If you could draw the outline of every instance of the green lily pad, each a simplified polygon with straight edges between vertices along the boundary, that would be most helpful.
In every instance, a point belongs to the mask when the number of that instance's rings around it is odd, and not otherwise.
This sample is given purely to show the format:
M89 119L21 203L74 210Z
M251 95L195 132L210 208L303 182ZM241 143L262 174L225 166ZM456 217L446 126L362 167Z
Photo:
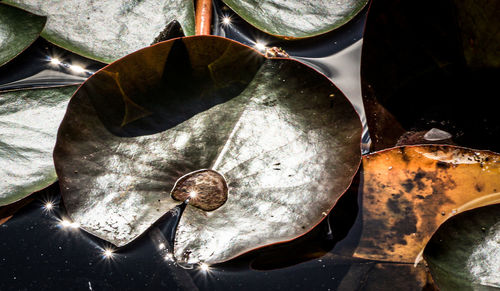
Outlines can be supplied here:
M290 0L286 1L280 0L222 0L241 17L259 29L267 33L288 38L304 38L319 35L335 29L346 23L354 17L368 2L368 0L350 0L330 1L320 0L312 1Z
M179 180L175 196L182 197L184 191L211 189L227 200L211 208L202 200L187 206L179 225L174 248L177 259L191 263L199 261L221 262L258 247L292 239L307 232L323 219L350 184L360 162L361 123L354 109L343 94L324 76L307 66L292 59L268 59L255 50L228 39L211 36L199 36L170 40L138 51L102 69L87 80L72 99L60 128L54 156L65 205L72 219L87 231L119 246L126 245L140 235L169 210L180 203L171 198L171 191ZM209 172L216 184L196 174ZM193 200L207 195L197 195Z
M17 201L38 190L45 188L57 180L51 153L54 147L58 127L63 117L70 98L78 86L69 86L46 89L23 90L0 93L0 151L0 159L2 167L0 169L0 207Z
M81 55L104 62L111 62L132 52L151 44L168 29L173 20L180 23L185 35L194 35L194 10L193 1L178 0L160 1L149 0L139 1L135 0L105 1L80 0L68 1L50 1L38 0L34 1L18 0L10 0L6 2L36 14L47 16L47 24L41 35L46 39L58 45Z
M46 18L29 13L17 8L6 5L0 3L0 66L8 62L15 57L34 42L37 39L45 24Z
M441 290L499 290L500 284L500 203L468 211L455 216L443 224L432 238L425 250L424 255L436 282Z

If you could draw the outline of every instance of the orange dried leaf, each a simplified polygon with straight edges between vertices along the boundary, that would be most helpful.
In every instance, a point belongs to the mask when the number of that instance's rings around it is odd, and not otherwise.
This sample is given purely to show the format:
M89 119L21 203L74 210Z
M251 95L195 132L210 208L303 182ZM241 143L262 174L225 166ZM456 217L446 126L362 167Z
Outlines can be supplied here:
M354 253L355 257L368 259L411 263L415 260L439 226L450 217L467 210L500 202L500 160L500 155L487 151L478 151L452 146L435 146L416 146L400 147L368 155L363 158L362 183L362 229L359 244Z

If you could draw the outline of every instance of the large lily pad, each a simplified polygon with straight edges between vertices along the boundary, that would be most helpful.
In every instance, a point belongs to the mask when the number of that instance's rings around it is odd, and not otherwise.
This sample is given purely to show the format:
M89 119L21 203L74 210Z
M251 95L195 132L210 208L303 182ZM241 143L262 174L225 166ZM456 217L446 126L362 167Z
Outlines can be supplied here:
M202 169L210 169L225 178L228 190L227 200L220 208L207 212L189 205L182 216L176 237L175 254L178 259L190 262L205 261L210 263L223 261L260 246L292 239L307 232L324 218L351 182L360 162L361 123L354 109L341 92L324 76L293 59L268 59L253 49L221 37L205 36L171 40L136 52L106 67L89 78L72 98L60 129L54 156L64 201L70 215L84 229L119 246L123 246L136 238L167 211L179 203L170 197L170 192L179 178Z
M367 4L368 0L346 0L336 1L318 0L314 1L288 0L222 0L240 16L251 24L269 34L291 38L301 38L310 37L325 33L340 27L351 19Z
M58 127L63 117L70 97L76 90L76 85L56 88L24 90L0 93L0 161L2 166L0 170L0 206L9 204L19 200L36 191L45 188L57 180L52 157L52 152L55 144Z
M491 205L462 213L444 223L432 238L425 249L424 256L429 265L434 278L442 290L499 290L500 284L500 205Z
M6 63L16 56L34 42L42 30L46 22L46 18L29 13L17 8L6 5L0 3L0 66Z
M50 1L38 0L34 1L18 0L10 0L6 2L36 14L47 16L47 24L42 33L43 37L52 42L67 49L87 57L104 62L110 62L151 44L168 29L173 20L180 23L185 35L194 35L194 10L193 1L177 0L160 1L154 0L139 1L135 0L107 1L78 0L72 1Z
M500 195L496 194L500 189L500 155L485 151L478 151L452 146L429 146L400 147L375 153L363 157L361 177L362 185L360 200L362 205L361 214L357 223L361 224L359 232L359 242L352 253L354 257L377 260L406 263L411 263L415 261L433 234L444 221L463 211L500 202Z
M500 76L500 56L498 43L500 43L500 2L483 0L451 1L440 0L433 2L432 10L422 1L374 1L370 8L368 15L363 45L361 76L364 102L373 148L377 150L394 146L404 131L426 131L436 127L452 134L452 142L462 146L500 151L500 145L496 137L500 134L500 119L495 106L488 106L495 97L496 83ZM468 100L461 103L457 100Z

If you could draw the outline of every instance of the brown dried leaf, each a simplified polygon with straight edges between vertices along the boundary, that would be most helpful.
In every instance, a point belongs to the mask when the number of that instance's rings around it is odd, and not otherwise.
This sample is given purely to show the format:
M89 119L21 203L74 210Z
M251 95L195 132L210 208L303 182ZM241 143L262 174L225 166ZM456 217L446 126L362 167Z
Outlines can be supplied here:
M487 151L478 151L452 146L410 146L394 148L363 157L362 184L362 227L360 241L354 253L355 257L377 260L413 263L433 234L444 221L460 212L500 202L500 195L496 194L500 189L500 155Z

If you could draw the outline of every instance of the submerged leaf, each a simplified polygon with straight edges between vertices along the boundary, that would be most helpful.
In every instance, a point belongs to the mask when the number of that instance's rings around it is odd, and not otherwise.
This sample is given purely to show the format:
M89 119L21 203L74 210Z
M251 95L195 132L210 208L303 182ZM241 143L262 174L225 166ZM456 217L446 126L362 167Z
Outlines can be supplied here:
M104 62L110 62L151 44L162 38L164 31L169 30L172 21L179 21L185 35L194 35L194 10L193 1L179 0L158 1L154 0L146 0L142 1L132 0L108 1L77 0L73 1L52 1L38 0L34 1L18 0L9 0L5 2L37 14L47 16L48 20L45 28L42 33L43 37L56 44L81 55Z
M500 202L500 195L496 194L500 189L500 155L485 151L477 151L451 146L432 146L413 146L401 147L375 153L363 157L361 200L362 205L361 216L361 227L359 243L354 252L354 257L395 262L412 263L417 258L433 234L444 221L463 211Z
M498 290L500 286L500 205L491 205L466 212L452 218L443 224L432 238L425 249L424 256L429 265L436 282L442 290Z
M57 180L52 157L52 153L56 139L57 129L63 117L70 97L76 90L76 85L58 88L23 90L0 93L0 165L0 206L9 204L19 200L36 191L48 186Z
M318 0L314 1L292 0L285 1L281 0L222 0L240 16L251 24L269 34L291 38L302 38L316 36L333 30L343 25L353 18L368 2L368 0L350 0L332 1Z
M179 179L174 197L188 189L206 189L222 193L227 182L227 202L210 213L188 205L181 219L176 237L175 256L191 263L199 261L214 262L224 261L257 247L292 239L305 233L321 221L348 187L359 165L361 125L355 110L342 93L324 76L293 59L267 59L255 50L224 38L205 36L171 40L136 52L94 74L78 91L71 101L60 129L54 156L65 204L71 217L84 229L119 246L127 244L142 233L165 213L179 203L169 196ZM130 102L149 115L123 123ZM195 179L204 169L212 170L215 187L200 184L205 179ZM119 87L112 75L119 74Z
M0 66L8 62L20 53L30 45L37 39L45 24L46 18L32 14L11 6L0 3Z

